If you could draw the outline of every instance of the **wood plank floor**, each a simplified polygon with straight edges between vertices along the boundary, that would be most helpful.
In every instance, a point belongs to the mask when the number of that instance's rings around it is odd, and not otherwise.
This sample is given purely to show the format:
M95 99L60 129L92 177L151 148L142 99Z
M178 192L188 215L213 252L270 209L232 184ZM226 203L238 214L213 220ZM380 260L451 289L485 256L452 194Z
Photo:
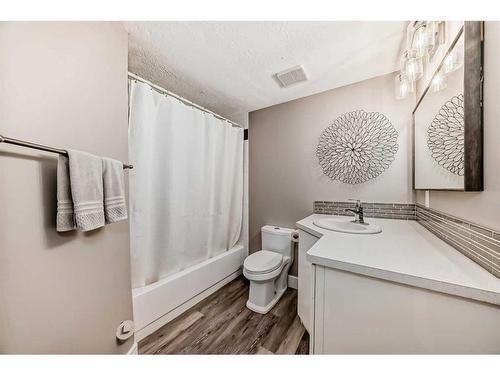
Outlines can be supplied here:
M309 336L301 323L297 313L297 291L289 288L270 312L264 315L253 312L246 307L246 302L248 298L249 282L241 276L225 286L152 334L139 342L139 354L309 354Z

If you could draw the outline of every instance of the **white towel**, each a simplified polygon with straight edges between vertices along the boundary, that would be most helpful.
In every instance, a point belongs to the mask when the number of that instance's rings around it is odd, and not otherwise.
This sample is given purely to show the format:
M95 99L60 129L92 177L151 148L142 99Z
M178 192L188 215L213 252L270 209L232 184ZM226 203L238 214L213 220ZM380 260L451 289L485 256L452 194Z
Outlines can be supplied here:
M105 222L103 203L103 177L102 160L98 157L82 151L67 150L69 157L69 169L71 193L74 208L75 218L77 228L83 231L89 231L104 226Z
M57 212L56 229L58 232L62 232L76 229L76 225L74 215L74 211L73 202L71 194L69 170L69 161L67 157L59 154L57 169Z
M103 158L102 160L103 176L104 198L104 210L106 223L111 223L127 219L127 210L125 198L125 192L124 179L123 166L122 162L113 159Z

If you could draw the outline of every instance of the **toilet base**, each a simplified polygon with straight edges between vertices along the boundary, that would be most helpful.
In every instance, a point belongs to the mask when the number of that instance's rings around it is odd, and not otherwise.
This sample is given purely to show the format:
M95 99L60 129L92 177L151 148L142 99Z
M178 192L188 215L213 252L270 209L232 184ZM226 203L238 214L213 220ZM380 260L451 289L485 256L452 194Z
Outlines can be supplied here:
M276 304L282 296L286 290L288 288L284 287L281 291L278 291L274 297L267 305L263 306L257 305L251 302L250 299L247 301L246 306L251 310L260 314L265 314L269 312Z
M265 314L273 308L287 289L288 285L288 271L291 264L290 258L285 258L283 269L279 269L266 276L264 280L257 280L249 275L244 271L245 276L250 280L249 297L246 306L251 310L260 314Z

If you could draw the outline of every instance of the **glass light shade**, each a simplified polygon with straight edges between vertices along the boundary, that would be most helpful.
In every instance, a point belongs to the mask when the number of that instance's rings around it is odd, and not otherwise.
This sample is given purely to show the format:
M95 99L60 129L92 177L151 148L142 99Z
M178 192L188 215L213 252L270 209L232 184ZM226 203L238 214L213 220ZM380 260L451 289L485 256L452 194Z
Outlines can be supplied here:
M414 34L413 43L412 47L416 50L416 55L420 57L424 55L426 53L427 49L427 35L426 28L423 26L416 30Z
M463 62L461 54L462 51L454 49L448 55L445 59L443 64L443 68L445 73L449 73L458 69L462 66Z
M407 59L404 65L403 72L402 72L410 81L414 82L419 79L422 78L423 74L423 63L421 58L417 57L413 58L411 58Z
M428 21L426 22L425 33L425 54L429 53L435 49L437 44L438 23L435 21Z
M395 78L395 95L396 99L403 99L407 97L411 93L415 91L415 86L414 82L410 81L404 74L398 74Z
M419 21L421 22L410 23L407 29L407 39L408 57L422 57L426 55L435 47L436 41L436 27L437 27L435 22L427 22Z
M433 77L431 84L431 88L433 92L436 92L441 90L447 87L445 76L443 73L439 72Z

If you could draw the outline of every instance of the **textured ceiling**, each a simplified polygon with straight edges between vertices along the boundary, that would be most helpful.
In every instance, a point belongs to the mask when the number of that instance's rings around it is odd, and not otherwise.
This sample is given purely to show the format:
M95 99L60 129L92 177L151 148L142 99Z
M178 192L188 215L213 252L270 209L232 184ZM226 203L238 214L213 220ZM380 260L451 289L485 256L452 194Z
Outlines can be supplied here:
M238 118L238 114L255 110L395 71L398 66L398 58L406 24L401 22L197 22L164 21L160 22L124 22L129 35L129 70L157 84L231 119ZM287 88L281 88L273 78L274 73L301 64L308 74L309 81Z

